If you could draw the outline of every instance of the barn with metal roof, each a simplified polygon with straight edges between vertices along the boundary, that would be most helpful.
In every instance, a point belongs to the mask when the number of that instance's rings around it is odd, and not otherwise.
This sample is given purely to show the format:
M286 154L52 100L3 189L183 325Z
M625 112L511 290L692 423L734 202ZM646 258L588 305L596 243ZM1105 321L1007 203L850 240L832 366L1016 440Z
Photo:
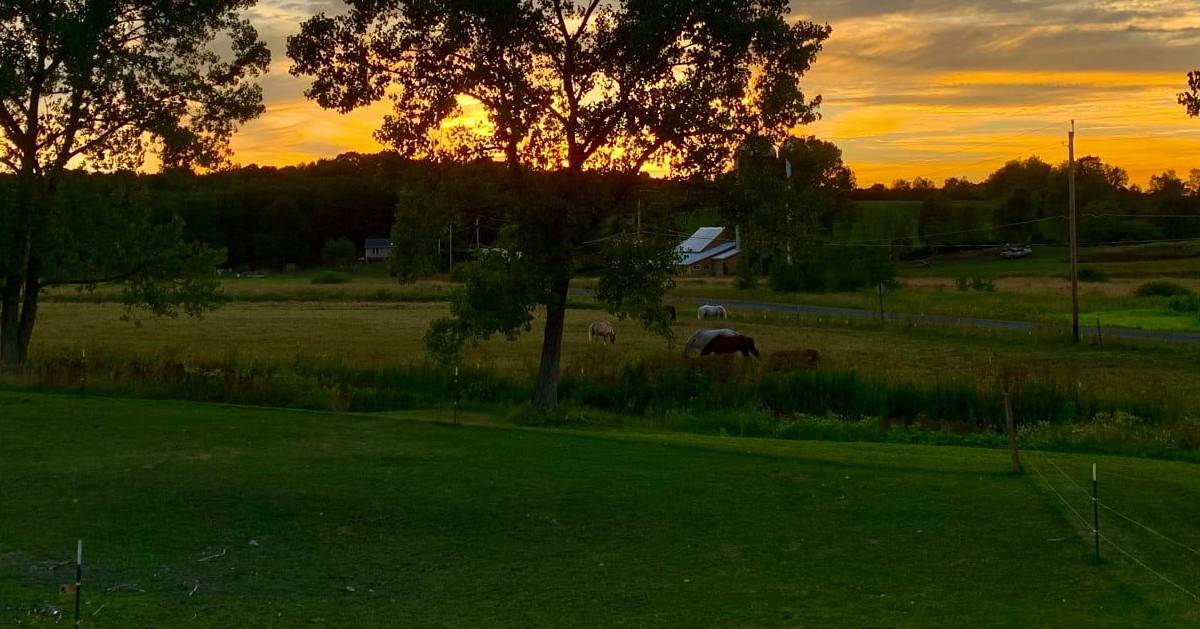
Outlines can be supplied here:
M680 257L678 267L682 273L693 275L715 275L720 276L732 273L741 254L740 242L736 231L723 227L702 227L677 247Z

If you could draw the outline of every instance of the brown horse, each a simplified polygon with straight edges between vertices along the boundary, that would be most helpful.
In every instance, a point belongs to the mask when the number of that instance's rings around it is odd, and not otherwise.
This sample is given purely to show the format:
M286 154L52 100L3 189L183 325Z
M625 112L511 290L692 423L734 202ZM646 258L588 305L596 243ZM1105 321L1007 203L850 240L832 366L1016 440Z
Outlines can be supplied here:
M801 369L811 369L819 367L821 363L821 356L818 351L810 349L799 351L782 351L773 353L768 360L768 370L774 372Z
M745 357L760 357L753 338L739 334L730 336L717 336L708 343L701 352L701 356L706 356L714 354L721 355L734 354L740 352Z
M676 307L672 305L664 305L663 310L669 317L672 322L676 321L678 315Z

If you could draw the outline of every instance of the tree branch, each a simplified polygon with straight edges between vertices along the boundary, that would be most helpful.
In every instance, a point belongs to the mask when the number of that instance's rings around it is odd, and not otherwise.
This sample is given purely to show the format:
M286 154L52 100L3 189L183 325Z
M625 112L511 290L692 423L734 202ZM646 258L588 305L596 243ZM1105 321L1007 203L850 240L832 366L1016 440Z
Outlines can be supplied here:
M130 271L101 278L87 279L57 280L45 281L41 284L43 288L59 286L85 286L115 282L128 279L142 272L144 269L140 267Z

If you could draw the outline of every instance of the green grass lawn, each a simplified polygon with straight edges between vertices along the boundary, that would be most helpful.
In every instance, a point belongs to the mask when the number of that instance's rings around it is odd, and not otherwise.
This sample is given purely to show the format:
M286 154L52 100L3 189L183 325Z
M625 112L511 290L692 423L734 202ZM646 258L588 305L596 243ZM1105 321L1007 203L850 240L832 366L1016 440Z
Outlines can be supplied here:
M86 627L375 626L609 627L614 626L1193 626L1200 621L1200 606L1108 547L1104 563L1093 564L1089 532L1037 477L1008 475L1005 453L987 450L765 441L638 434L533 431L500 427L456 427L388 416L334 415L158 402L109 400L1 393L0 409L0 625L57 626L47 608L71 609L57 587L71 579L74 539L84 538ZM1193 465L1100 457L1103 496L1116 508L1191 546L1199 545L1200 483ZM1103 527L1114 543L1188 587L1200 580L1200 560L1112 517ZM1055 454L1054 463L1080 481L1092 459ZM1062 476L1050 477L1078 510L1088 503ZM1058 474L1045 455L1026 453L1048 475Z
M1184 315L1168 309L1131 309L1096 312L1085 312L1081 314L1081 319L1084 325L1093 325L1098 319L1103 326L1172 331L1193 332L1200 330L1200 320L1195 316Z

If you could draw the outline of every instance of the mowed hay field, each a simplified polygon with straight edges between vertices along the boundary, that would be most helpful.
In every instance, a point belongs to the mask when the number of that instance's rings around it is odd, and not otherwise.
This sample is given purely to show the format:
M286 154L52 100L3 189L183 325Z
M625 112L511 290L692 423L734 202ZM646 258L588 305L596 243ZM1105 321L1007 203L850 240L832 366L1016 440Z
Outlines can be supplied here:
M70 624L70 599L57 592L71 578L75 539L85 540L84 620L89 627L382 626L489 627L1043 626L1180 627L1200 624L1200 604L1106 545L1104 562L1093 563L1090 532L1053 493L1062 492L1079 511L1088 505L1064 476L1052 476L1053 491L1036 475L1012 476L1004 452L943 447L838 444L452 426L382 415L337 415L157 402L0 393L0 626L55 627ZM1051 476L1055 465L1082 482L1093 459L1100 463L1105 501L1191 547L1199 546L1200 480L1187 464L1028 453ZM1107 515L1104 533L1130 554L1189 587L1200 579L1200 559Z
M617 346L587 343L588 323L608 316L600 310L569 310L563 361L564 370L665 354L678 355L681 343L697 328L729 325L756 338L762 352L814 348L823 355L822 367L922 381L963 377L988 378L1001 368L1017 367L1036 375L1080 383L1085 390L1122 392L1154 399L1173 398L1177 401L1200 404L1200 392L1192 385L1200 362L1200 349L1182 345L1143 345L1110 342L1102 349L1089 345L1073 347L1060 335L1033 336L1028 334L947 327L880 326L872 323L736 312L730 322L699 322L685 309L674 328L678 343L673 347L633 322L617 323ZM137 326L119 320L124 311L118 305L46 303L34 341L34 356L89 351L117 355L134 354L189 362L228 358L289 362L301 358L326 358L364 367L409 364L426 360L422 340L429 321L449 313L446 304L318 303L232 303L200 319L150 319ZM467 352L466 362L519 378L530 377L536 368L541 340L541 321L534 321L533 330L512 343L499 337Z

